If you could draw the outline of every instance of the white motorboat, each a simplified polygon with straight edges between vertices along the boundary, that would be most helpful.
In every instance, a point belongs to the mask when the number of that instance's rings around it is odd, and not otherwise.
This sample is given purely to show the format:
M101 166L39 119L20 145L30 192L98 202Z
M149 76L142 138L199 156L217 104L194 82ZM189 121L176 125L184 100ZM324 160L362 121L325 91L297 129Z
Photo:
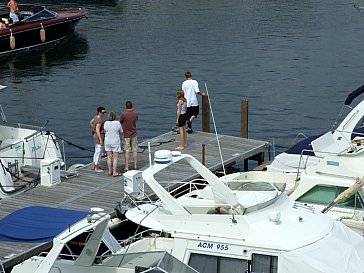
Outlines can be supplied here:
M65 230L53 239L53 248L47 253L42 253L38 256L35 256L17 265L12 269L11 273L36 273L55 272L94 273L145 272L197 273L196 271L184 264L162 248L149 251L152 247L153 241L150 241L150 248L146 241L141 248L148 251L131 251L127 254L124 248L115 238L111 233L108 227L110 216L104 212L99 208L92 208L90 214L85 218L71 225Z
M364 159L364 129L363 125L364 115L364 100L359 103L354 107L351 106L352 101L358 96L364 92L364 85L349 94L331 130L322 135L309 137L298 143L285 152L276 156L272 163L267 166L267 170L279 172L297 172L298 168L303 169L313 166L317 166L317 172L324 173L330 175L345 176L353 178L364 176L364 168L361 166ZM347 110L350 110L346 117Z
M156 152L154 164L144 171L131 171L125 175L125 188L128 193L119 207L119 214L122 219L121 232L125 239L118 243L105 228L108 216L98 214L74 225L54 239L53 247L48 254L33 257L14 267L12 273L43 272L84 273L101 272L105 273L128 272L193 272L191 268L171 265L180 261L201 273L252 272L290 273L345 272L349 273L362 272L364 268L364 239L341 223L325 215L298 205L284 194L282 189L275 187L254 187L246 190L242 183L229 183L216 176L192 156L163 150ZM168 168L174 168L186 164L194 169L207 183L187 183L169 194L154 178ZM138 201L135 197L142 197L146 187L150 188L159 199L155 201ZM155 255L159 257L167 254L172 255L163 260L156 259L152 261L142 255ZM72 245L80 246L79 251L72 250L69 256L61 253ZM91 235L79 236L86 230L91 230Z
M28 125L19 123L12 123L8 122L0 105L1 116L0 127L0 163L1 167L0 178L0 199L8 197L14 194L36 185L40 182L47 186L61 181L56 176L51 177L50 173L60 173L60 167L64 164L62 157L61 148L54 133L46 131L44 127ZM48 170L43 177L41 170L42 166L45 168L52 168L56 170Z
M331 176L328 175L316 174L314 166L299 174L291 173L282 173L267 171L259 171L239 172L227 175L226 178L229 183L242 183L248 188L249 184L260 183L271 183L277 185L286 184L286 192L292 200L304 206L317 212L324 212L335 220L342 222L360 235L364 236L364 202L363 179L356 178L356 179ZM346 194L347 191L352 193Z

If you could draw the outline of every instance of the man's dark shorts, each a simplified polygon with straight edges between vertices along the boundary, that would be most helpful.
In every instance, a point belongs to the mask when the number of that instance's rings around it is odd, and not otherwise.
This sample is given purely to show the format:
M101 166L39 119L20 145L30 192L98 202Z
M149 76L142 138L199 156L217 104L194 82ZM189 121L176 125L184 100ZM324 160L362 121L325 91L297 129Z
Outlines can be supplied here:
M199 106L190 106L192 107L187 107L187 115L189 119L192 115L193 116L197 117L199 113Z

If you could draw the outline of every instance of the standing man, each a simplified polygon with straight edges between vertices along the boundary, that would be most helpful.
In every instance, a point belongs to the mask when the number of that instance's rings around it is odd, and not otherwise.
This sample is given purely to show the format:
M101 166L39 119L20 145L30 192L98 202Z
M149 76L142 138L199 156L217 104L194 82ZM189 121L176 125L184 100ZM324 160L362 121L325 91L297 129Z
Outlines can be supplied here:
M185 74L185 80L182 84L182 89L184 92L185 97L187 100L187 133L191 133L193 132L192 127L192 121L198 116L199 112L199 107L198 100L196 95L204 96L207 94L200 92L197 81L192 79L192 74L188 70Z
M103 151L105 133L104 132L103 124L104 124L102 119L106 111L104 107L101 106L97 108L97 114L94 118L90 120L90 124L92 128L94 142L95 144L95 150L93 159L94 169L97 172L104 172L100 167L99 163L100 163L101 156Z
M122 126L123 130L124 139L123 140L123 148L124 152L125 166L124 170L125 172L129 170L129 153L132 152L133 154L134 165L134 169L137 170L138 168L138 149L137 132L136 123L138 119L138 113L133 110L133 106L131 101L126 101L125 106L126 110L122 113L119 120Z
M10 11L9 17L13 20L13 23L15 23L19 21L18 15L17 14L19 13L19 9L16 1L14 0L10 0L7 5L9 7Z

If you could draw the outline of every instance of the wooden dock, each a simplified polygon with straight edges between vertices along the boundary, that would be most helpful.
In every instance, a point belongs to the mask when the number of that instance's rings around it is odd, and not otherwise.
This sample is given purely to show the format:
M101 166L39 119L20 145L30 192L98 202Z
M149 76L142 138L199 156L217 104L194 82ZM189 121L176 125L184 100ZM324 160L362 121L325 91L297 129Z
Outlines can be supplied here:
M39 185L34 188L10 198L0 200L1 209L0 214L1 219L15 211L30 206L44 206L85 211L89 211L91 207L103 207L107 213L113 213L117 202L121 200L123 188L123 176L117 177L108 176L107 171L103 173L95 173L90 164L76 171L77 175L67 179L62 179L61 183L48 187ZM224 135L219 135L220 144L224 166L250 159L264 160L264 156L270 150L271 144L267 142ZM202 147L204 146L205 154L204 158L205 164L210 170L215 171L222 168L218 146L215 134L196 131L188 136L188 147L183 151L202 161ZM46 244L16 243L0 242L0 272L8 272L7 269L51 246L51 242ZM156 150L174 150L178 145L179 135L173 132L169 132L149 140L151 148L152 158ZM189 181L197 176L185 168L179 170L173 169L157 178L158 181L169 184L174 181ZM148 143L139 143L138 163L141 171L149 166ZM122 154L119 161L120 169L124 168L124 162ZM106 159L104 158L101 165L106 170Z

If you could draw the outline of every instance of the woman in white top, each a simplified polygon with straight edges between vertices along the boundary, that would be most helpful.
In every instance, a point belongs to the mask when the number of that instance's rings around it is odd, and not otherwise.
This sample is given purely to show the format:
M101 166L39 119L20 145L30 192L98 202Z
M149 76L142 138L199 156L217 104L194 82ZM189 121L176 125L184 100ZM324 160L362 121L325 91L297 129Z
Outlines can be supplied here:
M187 139L185 126L187 118L187 112L186 114L187 106L186 100L184 96L184 91L181 89L177 91L177 113L176 124L179 128L180 136L180 143L178 147L175 149L181 150L185 149Z
M122 127L119 121L115 120L117 115L113 112L110 112L109 114L108 121L104 122L105 139L104 143L105 147L105 151L107 152L107 156L108 174L114 176L118 176L122 175L117 172L117 168L118 162L119 152L121 152L121 144L120 137L123 132Z

